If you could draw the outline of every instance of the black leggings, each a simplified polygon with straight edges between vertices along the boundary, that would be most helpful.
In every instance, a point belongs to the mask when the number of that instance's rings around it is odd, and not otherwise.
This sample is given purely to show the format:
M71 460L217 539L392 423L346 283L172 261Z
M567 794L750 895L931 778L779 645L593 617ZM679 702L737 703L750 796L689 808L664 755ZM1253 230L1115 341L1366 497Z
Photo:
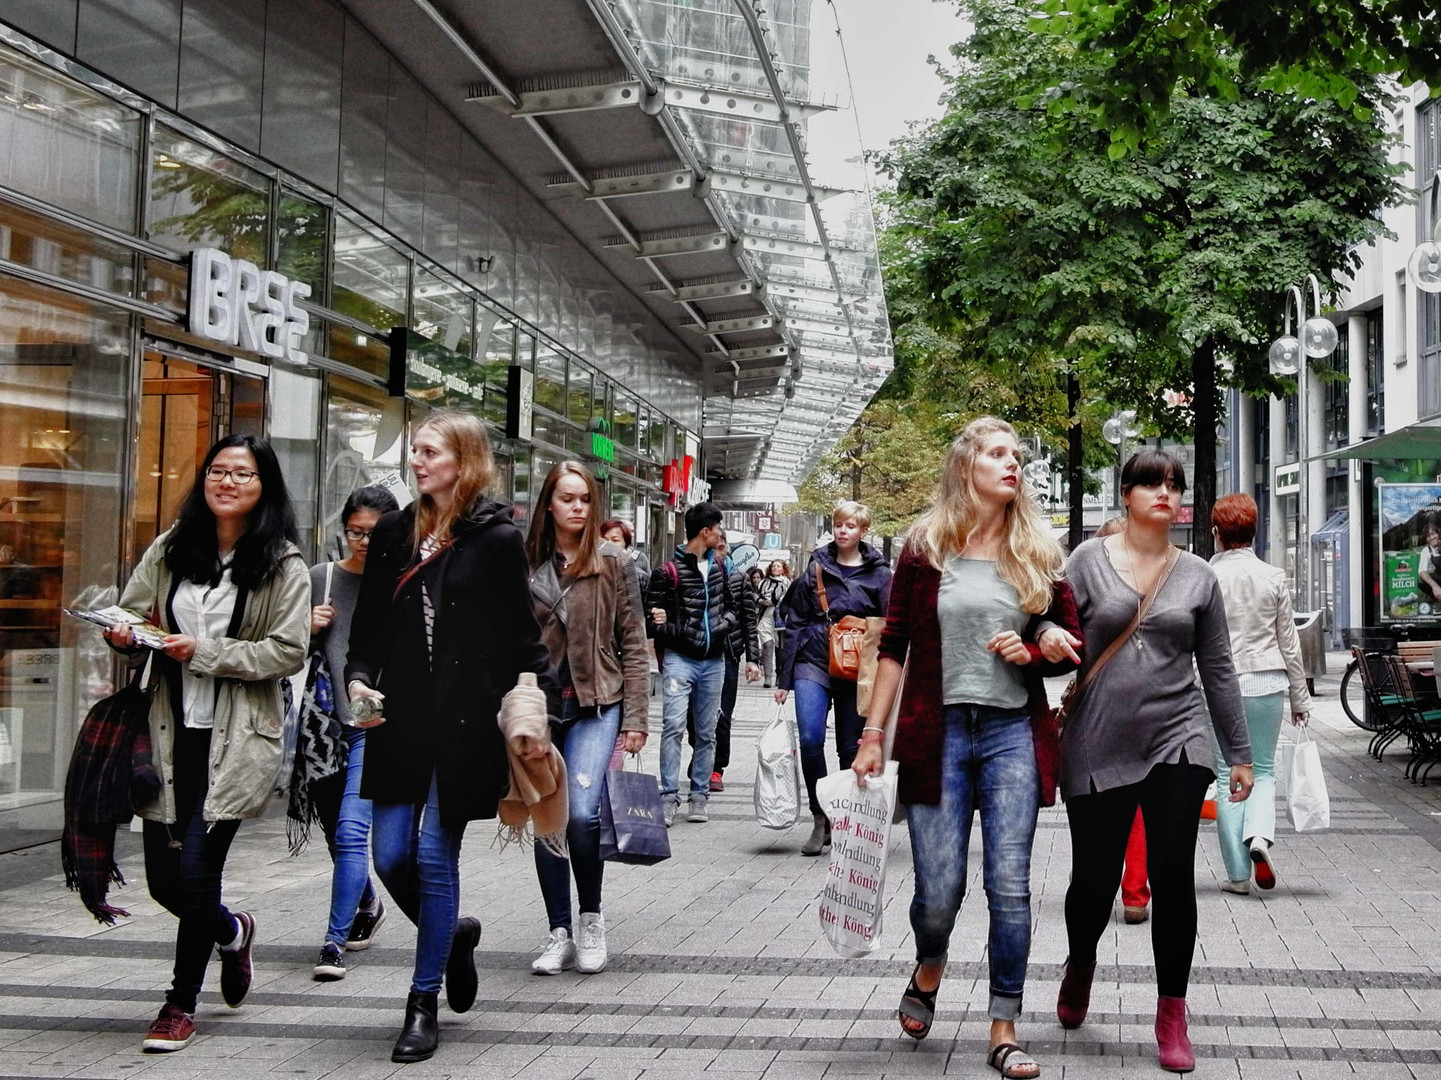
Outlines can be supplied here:
M1200 814L1206 791L1214 776L1209 768L1188 763L1184 756L1179 764L1159 764L1139 783L1074 797L1066 802L1073 849L1072 876L1065 903L1070 962L1080 965L1095 963L1097 944L1111 918L1113 905L1121 880L1126 846L1138 804L1144 820L1149 875L1153 898L1152 941L1159 995L1185 998L1197 935L1197 913L1194 866Z

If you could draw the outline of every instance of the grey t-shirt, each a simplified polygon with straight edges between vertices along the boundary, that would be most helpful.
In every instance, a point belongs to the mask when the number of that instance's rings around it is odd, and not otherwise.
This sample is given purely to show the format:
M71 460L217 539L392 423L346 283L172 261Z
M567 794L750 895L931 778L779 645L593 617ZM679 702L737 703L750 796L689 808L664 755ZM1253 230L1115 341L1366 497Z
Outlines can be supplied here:
M1214 757L1206 730L1208 719L1227 764L1244 764L1253 760L1243 704L1232 658L1223 599L1214 570L1197 556L1182 551L1172 573L1154 601L1139 632L1140 649L1134 636L1096 677L1068 717L1062 739L1061 795L1063 799L1140 782L1158 763L1178 763L1184 753L1187 763L1210 768ZM1109 560L1100 539L1082 543L1068 558L1065 572L1074 592L1085 642L1083 672L1133 620L1140 595L1126 584Z
M1023 633L1031 616L1021 609L1015 589L999 575L996 562L952 556L947 559L939 586L937 612L941 633L942 687L944 704L978 704L1015 710L1025 707L1028 696L1022 670L986 647L988 642L1000 631Z
M347 687L344 680L352 621L357 604L362 575L352 573L335 564L330 591L330 603L335 609L335 616L330 626L313 636L313 644L322 649L331 673L337 711L348 709ZM326 582L326 562L311 567L312 607L324 602Z

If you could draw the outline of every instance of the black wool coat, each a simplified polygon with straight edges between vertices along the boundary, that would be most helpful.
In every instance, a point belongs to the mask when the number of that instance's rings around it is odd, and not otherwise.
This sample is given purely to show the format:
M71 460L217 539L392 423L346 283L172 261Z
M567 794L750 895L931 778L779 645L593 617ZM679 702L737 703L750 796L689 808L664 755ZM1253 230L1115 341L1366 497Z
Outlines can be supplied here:
M369 730L360 795L380 802L420 804L427 800L432 775L436 775L442 820L449 827L496 816L498 802L508 786L508 761L497 719L502 696L515 686L520 672L536 672L541 685L553 694L556 686L534 612L523 540L507 506L483 501L455 526L453 542L396 591L400 578L418 561L413 552L414 507L385 514L374 529L353 623L345 678L364 682L385 694L384 723ZM421 588L423 582L434 606L433 657L427 647Z

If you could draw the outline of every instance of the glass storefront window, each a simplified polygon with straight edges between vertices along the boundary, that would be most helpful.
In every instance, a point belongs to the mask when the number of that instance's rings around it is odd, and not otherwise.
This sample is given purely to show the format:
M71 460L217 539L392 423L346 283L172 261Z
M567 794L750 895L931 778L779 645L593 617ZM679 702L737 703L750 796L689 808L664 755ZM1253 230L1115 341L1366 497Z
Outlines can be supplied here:
M473 327L473 307L469 296L456 285L419 267L416 271L413 304L414 317L413 327L417 333L442 347L448 352L469 360L471 356Z
M406 404L404 399L388 397L384 392L336 375L328 378L325 420L324 474L321 486L320 537L322 554L338 556L345 552L340 515L349 493L359 487L382 481L390 474L403 477L403 460L406 450Z
M483 350L481 355L483 376L485 386L482 416L503 429L506 422L507 404L508 368L517 360L515 325L482 304L478 309L478 325L477 336ZM528 367L530 360L531 339L525 336L522 340L524 351L524 360Z
M148 219L149 239L182 255L198 247L215 247L263 268L269 266L270 180L265 176L204 145L188 139L159 123L153 128Z
M418 267L415 272L415 292L413 297L414 327L409 337L406 382L408 395L433 407L447 406L478 412L482 406L484 394L484 374L472 357L473 305L469 295L453 283Z
M282 189L276 220L277 248L277 270L288 277L309 284L312 290L311 303L323 303L330 211L328 207L288 190Z
M386 335L393 327L406 325L411 261L407 256L374 236L358 222L340 213L335 221L335 249L332 279L332 308ZM330 332L330 358L376 375L386 376L389 366L389 344L385 338L335 325Z
M618 447L634 449L636 445L638 404L634 398L622 391L617 386L614 397L613 428L612 437Z
M143 121L141 115L8 48L0 47L0 184L130 234L135 229L139 151Z
M277 364L272 365L268 382L269 402L269 420L267 436L280 461L296 515L301 551L309 561L316 547L316 508L314 495L318 470L316 436L320 426L320 381L314 369L296 369Z
M121 313L15 280L0 279L0 456L0 810L59 799L78 723L93 704L112 691L112 655L93 626L61 617L60 606L113 604L120 567L125 422L131 369L129 319Z
M570 374L568 388L567 415L569 420L584 429L589 429L592 418L598 415L593 398L593 376L591 372L573 360L570 365Z
M0 200L0 257L65 279L125 296L133 296L134 276L131 251L67 227Z
M565 415L566 401L566 358L546 343L538 343L536 355L534 398L535 404L561 416Z

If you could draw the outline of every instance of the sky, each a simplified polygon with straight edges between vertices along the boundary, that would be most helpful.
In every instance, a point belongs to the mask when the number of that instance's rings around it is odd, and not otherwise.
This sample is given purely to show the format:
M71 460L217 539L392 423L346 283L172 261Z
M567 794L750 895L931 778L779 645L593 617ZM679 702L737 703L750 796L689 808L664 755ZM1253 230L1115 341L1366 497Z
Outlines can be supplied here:
M905 135L908 121L936 119L942 111L936 101L944 87L926 60L931 53L948 61L947 47L965 35L965 24L958 18L956 5L946 0L832 0L838 17L849 60L863 142L868 151L884 149L891 140ZM823 2L813 4L813 30L830 30L834 24Z

